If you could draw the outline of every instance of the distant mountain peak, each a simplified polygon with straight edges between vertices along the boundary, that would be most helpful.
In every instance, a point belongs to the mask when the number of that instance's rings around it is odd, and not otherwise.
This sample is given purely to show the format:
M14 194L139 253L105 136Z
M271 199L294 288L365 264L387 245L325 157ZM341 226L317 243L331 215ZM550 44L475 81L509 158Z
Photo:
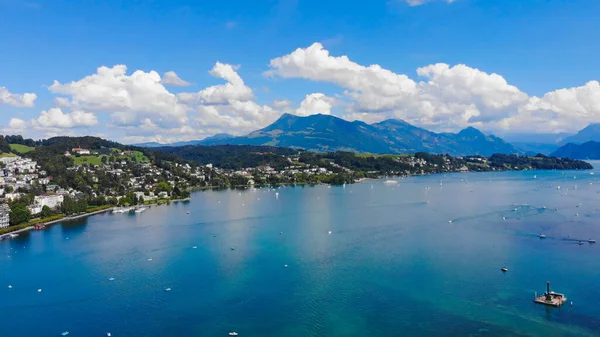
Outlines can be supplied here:
M485 137L485 135L479 130L471 126L468 127L462 130L458 133L458 136L465 137L473 138L476 137Z
M331 115L318 114L307 116L300 116L289 114L282 114L276 121L262 129L257 130L246 136L215 140L206 145L221 145L225 144L240 145L262 145L298 148L317 151L351 151L367 153L411 153L420 152L443 153L454 155L490 155L496 153L506 153L510 154L519 152L513 146L496 137L486 136L478 130L472 127L464 129L458 134L446 133L440 134L420 128L400 119L389 119L378 123L368 124L361 121L350 121Z

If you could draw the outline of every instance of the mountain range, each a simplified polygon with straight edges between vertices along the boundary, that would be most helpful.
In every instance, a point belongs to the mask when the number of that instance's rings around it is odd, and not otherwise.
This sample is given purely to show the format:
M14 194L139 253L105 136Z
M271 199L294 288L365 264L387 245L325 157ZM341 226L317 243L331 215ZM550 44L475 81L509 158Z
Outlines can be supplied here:
M513 146L494 136L486 136L477 129L470 127L463 130L457 134L445 133L435 133L412 125L402 120L392 119L373 124L369 124L359 121L350 122L334 116L318 114L304 117L288 114L284 114L276 121L265 128L253 132L246 136L219 140L217 144L256 145L267 145L299 148L323 152L332 151L349 151L379 154L386 153L413 153L417 152L446 153L453 155L464 155L473 154L490 155L494 153L515 153L519 152ZM216 144L213 139L211 143Z
M393 154L423 152L448 154L457 156L478 154L488 156L495 153L520 153L515 147L499 138L494 136L487 136L473 127L469 127L455 134L451 133L437 133L414 126L402 120L392 119L372 124L356 121L351 122L334 116L318 114L304 117L288 114L283 114L280 118L270 125L245 136L235 137L225 134L217 135L203 140L169 144L171 146L194 145L264 145L306 149L320 152L337 151L347 151L378 154L389 153ZM166 146L158 143L135 144L150 147Z
M304 149L321 152L334 151L347 151L380 154L388 153L393 154L422 152L437 153L445 153L457 156L481 154L486 156L496 153L534 155L538 153L564 156L571 151L575 151L573 145L561 151L560 147L571 143L580 144L592 141L600 142L600 124L591 124L574 135L565 134L523 135L506 135L511 143L492 135L486 135L473 127L469 127L457 133L437 133L417 127L399 119L391 119L372 124L356 121L351 122L334 116L320 114L303 117L284 113L280 118L270 125L247 135L238 137L227 134L218 134L204 139L168 144L161 144L157 142L134 144L143 147L155 147L201 145L236 145L275 146Z

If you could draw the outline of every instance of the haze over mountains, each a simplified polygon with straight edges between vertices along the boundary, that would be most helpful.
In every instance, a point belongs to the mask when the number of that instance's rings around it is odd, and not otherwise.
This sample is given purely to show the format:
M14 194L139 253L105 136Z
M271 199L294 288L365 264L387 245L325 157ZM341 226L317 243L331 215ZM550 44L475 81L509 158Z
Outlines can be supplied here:
M284 114L271 125L241 137L234 137L222 134L199 141L184 142L170 145L174 146L191 145L266 145L299 148L317 151L347 151L364 152L377 154L390 153L394 154L422 152L439 153L445 153L453 155L490 155L496 153L519 153L517 149L500 138L493 136L487 136L475 128L469 127L456 134L448 133L436 133L412 125L402 120L392 119L373 124L369 124L359 121L350 122L334 116L318 114L305 117L288 114ZM150 147L163 146L165 144L151 143L137 145Z
M331 151L348 151L379 154L396 154L422 152L451 154L455 156L474 155L483 155L488 156L495 153L514 154L542 154L581 159L588 158L584 155L593 145L587 144L583 151L575 145L593 141L600 142L600 124L592 124L573 135L563 134L525 135L509 135L508 139L514 140L511 144L499 137L484 134L476 128L469 127L457 133L436 133L410 124L403 120L391 119L372 124L356 121L351 122L331 115L318 114L304 117L290 114L283 114L280 118L270 125L244 136L237 137L227 134L218 134L204 139L169 144L151 143L135 144L145 147L204 145L264 145L297 148L322 152ZM563 150L560 146L571 145Z

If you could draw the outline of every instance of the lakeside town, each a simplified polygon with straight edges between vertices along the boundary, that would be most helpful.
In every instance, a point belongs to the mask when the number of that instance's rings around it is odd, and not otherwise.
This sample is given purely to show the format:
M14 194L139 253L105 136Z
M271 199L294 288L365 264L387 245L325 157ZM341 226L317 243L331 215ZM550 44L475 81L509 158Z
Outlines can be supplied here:
M64 148L74 141L59 145L30 147L20 144L9 144L0 154L0 234L77 215L99 212L114 207L126 207L165 203L190 198L190 192L197 189L304 184L339 184L352 183L365 178L377 178L390 175L403 176L449 172L544 169L588 169L592 166L585 162L541 156L535 157L523 157L507 155L456 157L423 153L408 155L383 156L343 152L319 153L281 148L263 147L258 148L238 146L224 148L219 152L231 151L224 157L235 164L223 162L223 156L212 155L207 157L212 162L177 156L163 157L161 152L138 148L110 147L108 141L100 140L101 144L91 148L80 146ZM206 151L207 147L196 147L193 151ZM211 146L210 151L220 150Z

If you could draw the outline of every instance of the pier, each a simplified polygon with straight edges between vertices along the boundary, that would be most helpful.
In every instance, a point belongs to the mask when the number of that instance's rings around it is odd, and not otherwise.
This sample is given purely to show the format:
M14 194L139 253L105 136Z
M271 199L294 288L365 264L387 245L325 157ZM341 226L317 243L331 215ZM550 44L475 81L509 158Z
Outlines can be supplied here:
M559 307L563 305L567 301L567 297L563 294L554 292L550 290L550 281L547 281L547 291L541 296L536 296L534 300L535 303L541 304L554 307Z

